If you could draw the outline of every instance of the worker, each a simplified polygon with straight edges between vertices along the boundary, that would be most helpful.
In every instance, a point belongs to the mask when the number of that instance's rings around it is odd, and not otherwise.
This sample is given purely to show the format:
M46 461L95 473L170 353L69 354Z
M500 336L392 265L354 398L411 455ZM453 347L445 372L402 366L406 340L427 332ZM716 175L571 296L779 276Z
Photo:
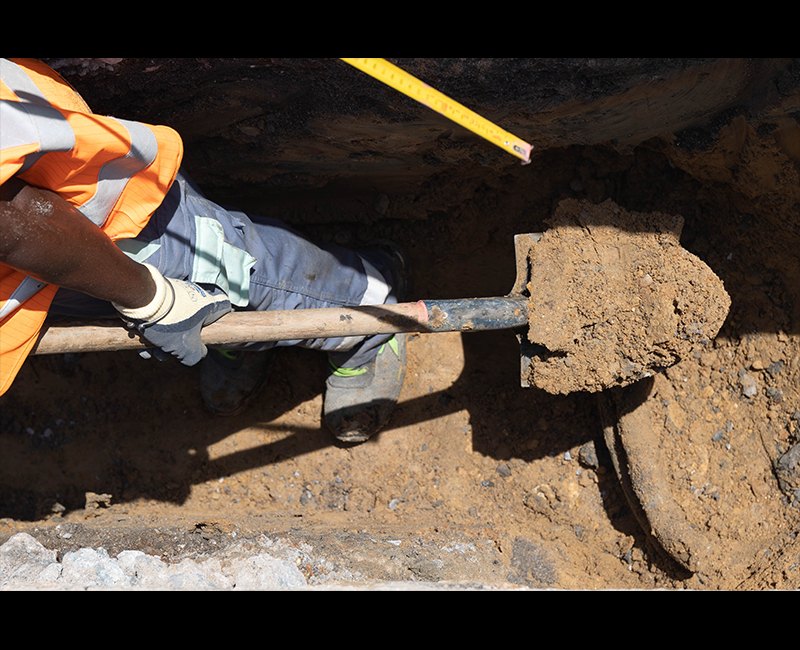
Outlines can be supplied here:
M78 93L52 69L38 60L1 59L0 64L0 395L6 392L35 343L46 319L61 316L120 318L151 345L151 355L162 359L172 355L188 366L201 362L201 390L205 406L218 415L238 413L254 397L267 375L271 348L277 345L297 345L326 352L331 370L325 387L323 418L337 439L347 442L363 442L383 427L399 397L406 366L405 336L380 335L241 345L228 350L208 350L201 340L201 329L232 310L307 309L397 302L406 276L405 256L390 242L378 242L358 250L311 243L284 223L220 207L207 199L181 168L184 144L173 129L93 114Z

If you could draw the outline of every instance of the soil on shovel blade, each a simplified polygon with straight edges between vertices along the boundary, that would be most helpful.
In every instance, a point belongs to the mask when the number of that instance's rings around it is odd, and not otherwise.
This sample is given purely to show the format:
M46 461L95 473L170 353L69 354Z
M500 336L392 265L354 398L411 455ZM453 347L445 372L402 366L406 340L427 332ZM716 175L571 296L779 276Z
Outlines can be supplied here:
M283 221L317 241L356 247L377 239L393 240L408 252L413 300L505 296L516 279L514 235L549 231L610 241L651 236L684 274L661 286L664 266L644 267L625 291L596 283L586 311L613 305L650 306L649 321L633 322L652 356L630 359L643 368L675 364L615 391L625 394L611 420L623 443L612 458L597 401L610 390L562 393L520 386L520 332L506 331L409 335L407 379L391 421L376 437L360 445L338 444L320 418L328 363L322 354L296 347L276 349L267 381L247 410L226 419L208 414L199 395L200 368L140 358L135 352L45 355L29 358L0 404L0 545L17 532L27 532L60 556L84 547L105 548L112 559L124 550L140 550L168 562L219 557L233 547L290 559L313 586L386 583L585 589L798 589L800 579L800 61L739 59L392 59L436 88L536 145L529 166L336 59L49 59L98 113L174 127L185 138L185 167L211 200ZM611 221L630 215L670 215L620 234L580 224L584 210ZM698 561L676 562L670 544L689 529ZM621 381L622 362L615 380L585 366L575 377L595 384ZM684 301L658 300L660 287L686 286ZM600 332L600 317L581 328L576 316L568 332ZM719 281L731 300L726 319L713 337L726 306ZM683 321L684 312L708 319ZM669 508L652 512L660 497ZM567 233L562 218L578 225ZM641 502L631 504L629 486Z
M710 345L727 316L730 300L721 281L703 261L680 246L683 218L679 215L629 213L609 199L600 205L570 199L560 202L547 230L531 248L527 261L531 277L528 287L530 310L528 339L546 349L534 354L526 376L530 384L552 393L591 392L630 384L674 365L700 347Z

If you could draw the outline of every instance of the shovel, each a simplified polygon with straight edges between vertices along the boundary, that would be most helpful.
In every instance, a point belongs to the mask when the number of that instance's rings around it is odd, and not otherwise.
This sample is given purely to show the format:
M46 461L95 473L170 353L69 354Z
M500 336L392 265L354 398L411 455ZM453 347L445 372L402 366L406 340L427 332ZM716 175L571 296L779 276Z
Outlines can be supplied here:
M464 332L522 328L528 323L529 306L526 294L530 273L528 254L531 246L542 237L540 232L514 235L517 274L514 286L508 296L464 299L427 300L389 305L374 305L319 309L231 312L202 329L202 340L207 346L222 348L227 346L261 342L301 340L413 332L430 333L459 331ZM78 320L67 323L46 324L31 353L35 355L144 349L152 345L114 319L88 321ZM524 371L531 360L524 350L530 345L524 336L517 336L523 348L521 384L527 386Z

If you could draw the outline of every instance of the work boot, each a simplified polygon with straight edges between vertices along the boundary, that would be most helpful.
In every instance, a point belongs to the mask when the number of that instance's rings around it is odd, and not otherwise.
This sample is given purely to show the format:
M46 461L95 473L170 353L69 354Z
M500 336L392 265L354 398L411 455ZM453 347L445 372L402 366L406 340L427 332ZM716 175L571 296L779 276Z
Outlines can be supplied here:
M206 409L218 415L235 415L241 412L257 392L267 378L267 373L273 357L269 351L257 352L234 350L219 350L210 348L207 355L201 363L200 390Z
M363 442L379 431L387 421L398 400L404 379L406 367L406 334L396 334L379 348L377 355L371 360L356 367L339 367L330 360L331 372L327 380L324 402L324 418L327 425L337 439L344 442ZM391 241L380 240L369 243L367 249L375 251L384 258L391 277L387 279L398 302L405 300L408 290L408 265L405 253Z
M398 400L404 379L406 367L406 334L397 334L379 348L377 355L370 361L359 367L351 368L336 367L331 363L332 371L326 382L326 389L324 401L324 418L327 425L337 439L344 442L363 442L378 432L387 421Z

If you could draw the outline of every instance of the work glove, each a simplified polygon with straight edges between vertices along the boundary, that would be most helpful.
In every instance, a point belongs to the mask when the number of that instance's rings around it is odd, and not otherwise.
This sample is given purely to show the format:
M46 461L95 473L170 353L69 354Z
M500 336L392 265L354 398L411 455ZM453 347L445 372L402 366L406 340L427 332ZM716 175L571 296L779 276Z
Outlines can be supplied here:
M159 349L153 356L163 359L165 355L158 353L162 351L177 357L184 365L193 366L206 356L207 348L201 339L201 331L203 327L215 321L231 310L231 305L226 295L220 291L210 292L191 282L166 278L152 265L144 264L150 272L156 285L156 293L151 303L141 308L129 309L114 305L129 327L138 330L145 339Z

